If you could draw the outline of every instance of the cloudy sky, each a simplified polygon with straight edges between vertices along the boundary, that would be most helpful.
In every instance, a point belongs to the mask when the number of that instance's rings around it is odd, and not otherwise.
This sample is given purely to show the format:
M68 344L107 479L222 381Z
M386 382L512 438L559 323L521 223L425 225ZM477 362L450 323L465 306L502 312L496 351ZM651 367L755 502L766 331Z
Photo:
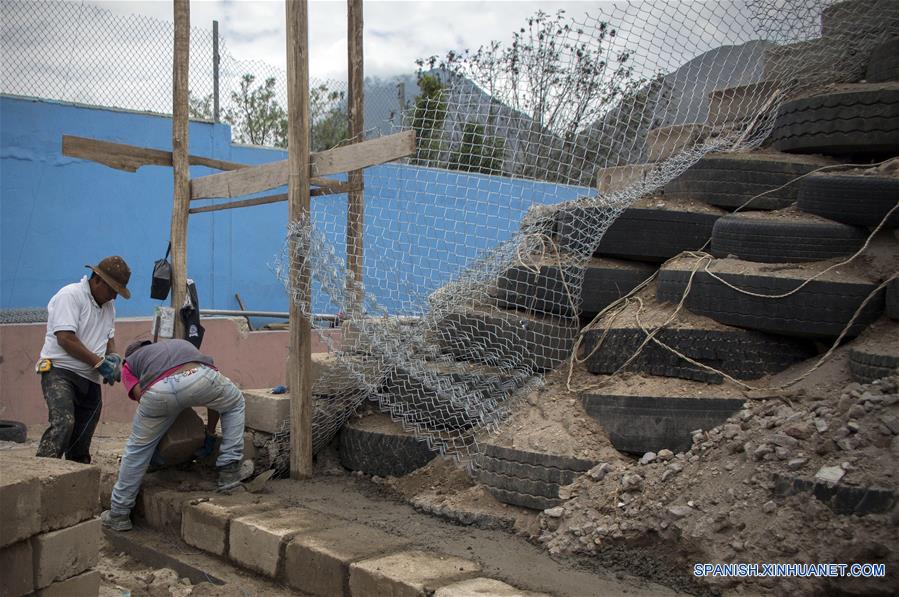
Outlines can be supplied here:
M475 48L492 40L509 41L514 29L524 23L527 17L540 9L550 13L564 8L570 16L580 17L586 12L597 14L603 2L508 1L364 0L364 46L366 75L387 76L415 72L415 58L444 53L451 49ZM211 28L212 19L218 20L221 33L231 53L243 60L261 60L280 68L285 68L285 8L282 0L192 0L191 5L192 26ZM344 78L346 70L346 2L341 0L311 0L310 5L310 75L315 78ZM89 2L118 14L140 14L171 21L172 3L168 0L116 1Z

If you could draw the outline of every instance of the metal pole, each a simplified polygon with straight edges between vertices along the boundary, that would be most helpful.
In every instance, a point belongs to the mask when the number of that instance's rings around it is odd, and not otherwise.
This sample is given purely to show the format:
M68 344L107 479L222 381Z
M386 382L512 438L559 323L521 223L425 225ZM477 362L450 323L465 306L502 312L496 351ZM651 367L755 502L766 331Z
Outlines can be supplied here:
M219 42L218 21L213 19L213 109L213 119L216 123L220 122L220 102L219 91L220 63Z

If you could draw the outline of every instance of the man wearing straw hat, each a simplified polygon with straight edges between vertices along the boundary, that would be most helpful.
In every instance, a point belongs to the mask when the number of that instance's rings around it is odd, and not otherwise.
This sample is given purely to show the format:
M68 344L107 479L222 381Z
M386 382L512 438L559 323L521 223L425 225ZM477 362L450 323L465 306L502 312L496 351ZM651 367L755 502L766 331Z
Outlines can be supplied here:
M94 273L64 287L53 296L48 305L47 331L36 370L41 376L41 385L49 413L49 426L42 436L37 452L38 457L59 457L90 464L90 443L102 409L100 381L111 385L120 380L122 357L116 353L114 338L115 298L120 295L127 300L131 297L127 287L131 272L123 257L109 255L94 266L86 265Z

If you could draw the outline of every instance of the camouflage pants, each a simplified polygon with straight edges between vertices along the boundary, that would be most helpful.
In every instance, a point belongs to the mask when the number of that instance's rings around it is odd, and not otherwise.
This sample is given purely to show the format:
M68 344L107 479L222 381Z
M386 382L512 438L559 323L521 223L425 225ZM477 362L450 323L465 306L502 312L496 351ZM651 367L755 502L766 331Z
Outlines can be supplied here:
M95 428L99 419L102 405L100 385L67 370L54 367L41 375L41 385L49 413L49 426L43 434L36 455L40 457L52 457L59 458L65 455L65 459L90 464L90 445Z

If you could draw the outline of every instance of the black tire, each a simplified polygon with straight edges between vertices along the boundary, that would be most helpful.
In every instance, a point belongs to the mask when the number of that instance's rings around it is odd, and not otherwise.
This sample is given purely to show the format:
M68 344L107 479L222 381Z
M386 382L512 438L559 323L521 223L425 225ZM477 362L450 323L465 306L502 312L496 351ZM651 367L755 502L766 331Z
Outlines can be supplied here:
M899 321L899 278L892 280L887 286L885 303L886 301L885 311L887 316L892 319Z
M47 321L48 316L48 312L47 308L13 308L9 309L0 309L0 324L42 323Z
M821 216L837 222L853 226L873 227L879 224L890 210L896 206L899 201L899 179L882 176L871 176L823 174L814 174L801 181L798 202L798 207L803 211ZM899 209L886 222L885 227L895 228L899 227Z
M797 292L779 299L757 297L733 290L700 270L693 278L693 285L685 304L691 312L713 318L720 323L782 335L815 338L830 338L838 336L866 297L876 288L877 284L856 282L838 282L814 280ZM725 274L718 276L741 289L765 295L781 294L793 290L802 282L798 279L759 275ZM660 272L657 289L657 298L662 301L678 303L683 296L690 274L688 270L664 269ZM883 291L869 301L846 334L856 336L883 312Z
M866 74L866 82L873 83L891 81L899 81L899 38L893 38L874 49L869 59Z
M711 254L717 257L732 255L743 260L767 263L790 263L820 261L854 253L864 244L867 234L862 229L834 222L808 217L801 219L765 218L741 214L734 214L719 219L715 224L712 235Z
M852 348L849 353L849 367L853 381L866 384L885 377L896 374L899 367L899 357L895 354L880 354L869 349L858 349Z
M687 451L692 443L691 432L697 429L710 429L721 424L741 408L745 400L734 398L697 398L588 394L583 394L581 398L588 413L603 426L615 448L624 452L639 454L667 449L677 452Z
M18 443L24 443L27 438L27 428L25 424L19 421L5 420L0 420L0 441L8 441Z
M483 455L474 459L472 469L472 478L483 485L501 502L527 508L541 510L559 505L562 501L559 496L559 486L570 484L581 474L597 464L592 461L566 456L510 448L487 444Z
M602 237L593 255L660 263L684 251L699 249L709 240L714 222L724 213L709 213L660 208L628 208L611 224ZM557 243L562 251L576 252L577 248L591 244L583 231L589 227L583 224L598 218L598 214L584 215L585 209L560 212L556 227Z
M502 308L523 309L560 315L574 315L571 302L580 294L579 313L596 313L623 296L654 273L656 268L648 264L600 259L592 259L584 266L582 282L576 268L564 268L560 270L558 266L548 265L541 266L538 274L524 267L517 266L504 273L498 281L497 297Z
M739 379L756 379L765 375L781 371L794 364L815 355L813 347L805 342L734 328L726 331L695 328L663 329L656 337L665 344L693 359ZM620 327L608 329L599 350L593 351L604 330L592 330L585 333L582 343L583 355L592 354L586 361L587 370L595 374L612 374L636 351L647 335L641 329ZM643 349L635 361L629 365L628 370L658 376L684 379L716 384L723 383L723 375L705 370L682 359L668 350L650 341Z
M799 158L786 154L725 154L704 157L691 167L664 187L665 195L674 199L695 199L715 206L732 209L742 206L750 199L761 193L780 187L805 174L829 163L827 159L806 157ZM769 210L784 208L797 200L799 182L753 200L746 209Z
M553 369L567 359L572 349L577 329L577 321L571 318L538 317L521 312L503 310L491 307L484 307L480 309L461 309L457 312L448 314L437 322L437 341L443 352L458 360L491 366L506 367L522 371L538 372Z
M373 415L381 420L378 425L380 430L366 429L366 419L345 424L340 433L339 457L342 465L348 469L382 477L406 475L430 462L437 455L427 445L412 435L405 432L396 424L384 424L385 415ZM385 427L392 428L389 432Z
M787 102L780 107L769 141L774 148L781 151L805 153L821 153L837 155L894 155L899 147L899 83L881 83L874 85L854 86L842 91L802 98Z
M855 487L838 483L832 484L811 479L804 479L798 476L779 473L773 474L775 496L780 497L803 494L810 494L825 504L837 513L846 515L853 514L859 515L888 512L892 509L897 500L896 490L876 487Z

